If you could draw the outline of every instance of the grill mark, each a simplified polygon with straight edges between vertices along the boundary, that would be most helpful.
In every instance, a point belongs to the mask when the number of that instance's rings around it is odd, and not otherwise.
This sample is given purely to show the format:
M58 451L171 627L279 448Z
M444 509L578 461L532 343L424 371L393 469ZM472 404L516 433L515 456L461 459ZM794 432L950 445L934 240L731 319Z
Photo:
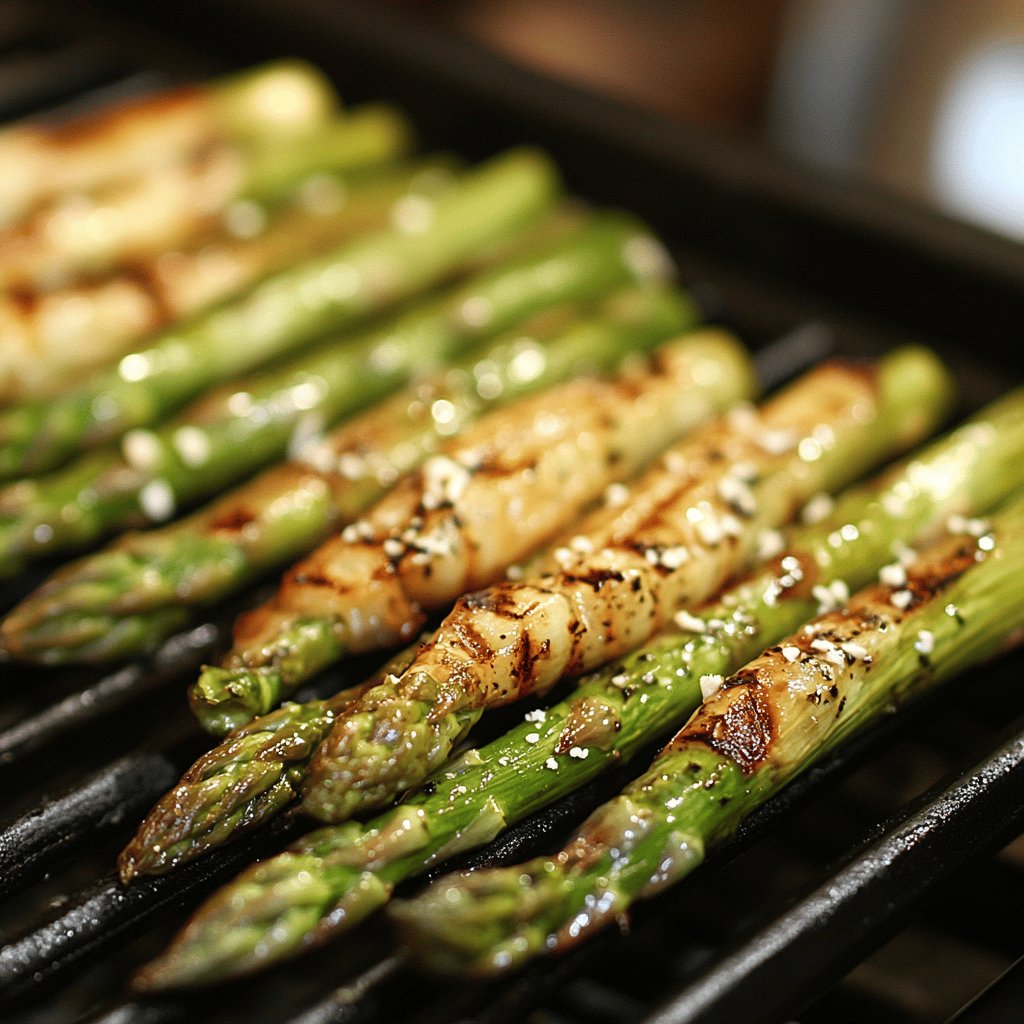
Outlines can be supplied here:
M239 532L251 523L255 522L257 517L250 509L244 506L233 506L211 519L208 525L209 530L217 533L226 532Z
M700 708L690 727L669 744L668 749L678 751L690 743L702 743L717 753L730 759L747 775L752 774L767 760L776 734L776 728L769 686L760 679L756 670L752 669L739 672L727 682L724 711L716 714L709 708L722 705L720 700Z

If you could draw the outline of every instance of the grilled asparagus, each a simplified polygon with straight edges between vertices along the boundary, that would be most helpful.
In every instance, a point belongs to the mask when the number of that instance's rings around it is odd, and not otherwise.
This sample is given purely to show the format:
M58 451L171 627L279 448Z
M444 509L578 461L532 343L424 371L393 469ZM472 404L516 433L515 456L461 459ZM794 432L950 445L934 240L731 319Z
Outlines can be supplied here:
M672 345L662 358L666 370L644 376L637 366L612 381L579 381L553 389L553 393L532 402L532 415L526 418L520 410L502 410L478 422L475 437L478 451L503 442L521 425L540 430L546 445L557 439L545 429L560 413L576 423L594 424L585 412L575 419L566 400L581 397L620 401L623 391L631 390L636 398L646 384L647 410L653 414L652 400L661 402L696 370L720 368L718 385L705 378L705 391L689 399L676 400L674 415L671 405L661 418L670 423L697 415L704 406L726 398L719 388L735 389L750 373L737 346L726 338L697 336L692 342ZM159 803L121 858L123 876L164 871L208 848L207 831L214 830L219 842L236 824L225 830L220 824L224 815L213 803L204 806L200 829L193 830L191 808L206 800L205 790L194 791L195 781L191 774ZM267 743L259 765L261 778L276 763L279 777L288 771L287 782L293 798L305 764L316 745L309 746L300 766L290 756L284 765L275 753L280 742L286 750L292 745L285 739L298 722L305 736L316 730L318 743L338 711L334 704L315 703L288 706L276 714L259 719L243 731L249 736L263 735ZM275 673L251 673L249 685L234 692L225 688L215 692L219 700L204 711L204 721L222 729L232 720L249 721L255 702L280 699L280 677L292 670L292 661L278 656ZM293 621L287 639L295 645L304 668L310 670L315 657L321 665L332 657L337 646L329 633L330 621L322 618ZM243 767L240 773L231 746L235 732L221 749L225 756L213 755L215 764L233 776L232 805L241 827L250 827L261 818L239 809L254 789ZM522 453L529 436L518 440L516 449ZM410 487L400 511L416 493ZM373 553L379 545L354 547ZM432 518L441 518L446 510L434 509ZM568 498L579 503L579 487ZM594 442L599 451L605 449L597 435ZM222 678L214 676L209 685L219 685ZM353 610L349 612L350 621L359 621ZM398 624L396 636L406 632ZM283 787L274 792L283 799ZM478 515L469 522L482 522ZM455 568L465 571L457 561Z
M468 282L364 335L340 340L244 382L236 382L204 397L175 419L153 430L133 430L124 437L121 451L93 452L47 478L19 482L0 491L0 564L9 571L31 557L80 546L117 527L168 519L179 505L197 499L282 454L286 446L317 436L323 425L389 392L416 372L432 369L453 353L551 303L595 294L608 283L621 281L628 271L620 246L642 236L632 219L611 213L563 238L561 224L556 225L557 240ZM484 319L477 315L482 302L488 311Z
M393 108L376 106L357 111L341 121L328 123L312 138L280 146L240 149L224 146L183 163L168 165L140 178L120 182L105 191L89 195L73 195L41 209L27 221L0 233L0 285L19 289L63 287L84 275L94 276L194 241L220 226L241 201L263 203L277 200L297 183L315 173L341 172L361 165L378 164L400 157L410 149L411 137L405 121Z
M274 139L299 139L313 132L337 110L337 100L330 85L314 67L297 61L278 61L203 85L180 88L112 107L53 127L25 123L0 132L0 165L5 169L0 184L0 225L11 224L35 206L61 192L91 190L126 176L142 173L216 145Z
M681 612L678 624L635 652L585 679L572 695L548 709L528 712L523 723L479 750L470 751L435 774L421 791L368 823L325 826L295 843L283 854L253 866L210 898L163 956L143 971L137 983L151 989L218 980L268 965L342 933L388 900L397 882L433 866L452 854L487 842L506 827L563 796L685 719L701 703L701 680L725 676L815 615L822 600L832 601L837 583L856 589L868 583L897 550L909 557L908 545L936 532L951 514L972 518L1024 484L1024 467L1017 456L1024 442L1024 389L983 411L957 430L868 484L847 492L823 520L789 531L783 553L699 613Z
M155 818L147 818L136 838L122 856L122 870L126 879L136 872L150 873L167 870L180 860L188 859L194 855L190 848L191 836L190 823L174 825L174 816L165 810ZM992 444L992 430L984 425L978 428L989 439L987 444L977 443L978 477L967 493L970 497L963 499L969 502L974 499L982 504L995 484L983 482L995 476L993 469L1013 459L1014 438L1020 436L1024 429L1019 406L1000 415L996 422L1007 428L1009 447L1002 449ZM914 468L916 485L924 490L920 510L916 499L908 504L908 522L895 528L908 534L928 521L929 515L950 499L940 480L926 484L927 475ZM315 721L322 737L335 717L334 710L328 718L322 707L314 705L289 706L277 715L259 720L250 728L258 732L262 721L269 721L267 738L286 726L290 716L298 714L300 722ZM930 464L941 467L944 460L951 463L950 471L956 479L963 479L965 470L974 455L968 437L959 437L951 445L946 456L939 450ZM883 513L894 508L892 494L906 499L906 480L896 475L890 484L885 484L880 500L883 509L870 508L867 518L882 521ZM187 781L175 788L161 803L161 808L180 807L186 811L204 798L201 793L194 795ZM303 780L311 750L307 750L301 768L292 761L288 765L290 783L295 794ZM208 824L220 820L212 805L204 804L206 817L196 836L199 850L206 849L205 831ZM835 562L826 559L821 566L822 577L827 578L829 573L848 566L842 560L846 544L836 546ZM758 601L770 602L768 597L761 597L756 589L743 597L751 615L757 613ZM701 649L700 657L730 656L727 649L724 654L716 654L715 639L724 640L718 633L709 635L707 649ZM811 535L798 543L818 555L822 554L820 546L816 546ZM850 499L847 516L855 515L864 499ZM732 627L723 628L724 636L737 644L742 642L742 636L734 634ZM248 787L244 774L236 777L238 794L244 795ZM770 571L762 583L761 595L765 595L776 574ZM877 537L873 539L869 528L865 527L865 538L860 545L877 544ZM261 771L274 757L268 750L261 760ZM862 555L850 554L851 569ZM773 443L779 439L769 435L766 442ZM777 620L767 618L765 629ZM780 620L779 628L784 629L786 624ZM909 419L915 414L908 409ZM174 851L173 857L168 854L169 849ZM923 408L914 402L915 409ZM762 535L761 544L767 535ZM595 685L603 685L599 680Z
M533 151L520 150L503 155L467 174L452 191L427 205L417 223L407 223L371 235L269 277L243 295L177 329L158 336L146 350L126 355L115 370L94 375L83 387L51 401L25 405L0 413L0 479L34 473L57 466L76 452L97 446L129 430L155 421L218 381L228 379L421 291L451 274L477 251L515 233L550 207L557 188L556 174L548 159Z
M128 271L50 291L12 290L0 298L0 401L48 396L74 385L75 375L112 363L156 330L208 308L295 261L385 225L392 218L451 187L455 177L450 161L432 160L418 166L375 168L373 174L319 175L306 179L286 202L270 206L248 202L232 205L225 214L226 228L205 236L192 247L135 260Z
M341 523L351 521L442 442L492 404L529 393L587 368L609 369L630 350L655 343L695 319L695 309L679 294L636 286L598 304L595 318L566 326L580 315L576 305L554 307L530 325L505 336L439 376L425 379L297 452L295 460L273 468L192 516L163 529L122 537L107 549L62 569L9 615L0 628L0 644L20 658L46 662L91 661L124 656L150 647L187 620L190 607L214 603L258 574L305 553ZM592 275L595 289L616 276L615 263ZM575 290L583 292L583 280L576 278ZM624 262L617 274L628 275Z
M1008 643L1019 642L1024 624L1024 589L1019 586L1020 565L1024 563L1024 496L1019 495L989 521L953 517L948 535L907 565L897 562L882 571L881 582L859 593L841 608L825 613L727 679L714 678L702 705L646 772L618 797L594 813L558 855L519 866L444 879L415 901L393 907L408 941L423 959L439 969L487 974L505 970L540 954L568 949L625 912L635 900L647 898L682 878L703 861L707 849L734 831L745 816L845 738L909 696L995 654Z
M731 339L719 332L662 346L650 363L627 367L614 379L581 379L493 413L468 428L366 514L289 571L279 592L269 603L243 616L236 627L234 648L220 668L206 668L190 694L192 706L206 728L220 735L269 710L304 680L345 655L407 643L424 624L429 611L443 607L467 590L491 582L575 518L611 484L637 471L667 445L717 409L749 393L753 381L747 357Z
M701 603L756 558L758 534L787 521L799 505L817 491L841 485L899 447L920 439L947 409L949 388L946 372L926 350L904 348L871 367L834 363L821 366L756 411L747 407L727 415L673 449L633 488L625 503L595 513L568 545L555 551L551 571L529 582L504 584L463 597L405 674L365 693L346 710L314 757L303 790L303 809L323 821L338 821L378 806L419 783L444 760L486 708L547 690L560 679L579 675L642 644L667 623L678 606Z

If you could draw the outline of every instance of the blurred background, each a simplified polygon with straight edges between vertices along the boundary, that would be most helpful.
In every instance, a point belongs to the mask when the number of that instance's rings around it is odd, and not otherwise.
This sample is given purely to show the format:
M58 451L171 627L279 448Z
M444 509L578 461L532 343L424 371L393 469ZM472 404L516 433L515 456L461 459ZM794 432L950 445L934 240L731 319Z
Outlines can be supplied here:
M778 154L865 180L1009 236L1024 239L1024 0L445 0L394 0L397 6L471 37L508 58L698 127L758 140Z

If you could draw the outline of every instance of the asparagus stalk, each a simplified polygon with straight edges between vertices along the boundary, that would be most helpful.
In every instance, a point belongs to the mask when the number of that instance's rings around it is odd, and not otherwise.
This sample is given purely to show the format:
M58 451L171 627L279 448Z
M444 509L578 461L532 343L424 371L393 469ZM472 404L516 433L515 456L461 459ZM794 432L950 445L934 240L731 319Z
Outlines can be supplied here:
M389 485L435 450L440 442L479 416L486 407L541 389L584 369L609 369L632 349L650 345L695 319L697 311L680 294L635 286L599 303L590 320L566 326L581 314L578 305L555 307L529 325L530 338L519 327L444 373L418 382L297 453L296 461L277 466L190 517L160 530L123 536L109 548L62 569L9 615L0 628L0 644L17 657L49 663L102 660L133 654L150 647L187 620L191 606L214 604L254 577L309 550L343 522L351 521L385 493ZM604 269L599 276L609 282L615 273ZM624 278L629 271L623 262L618 269Z
M291 703L237 731L225 741L198 759L173 789L156 804L118 860L121 879L126 885L137 874L161 874L226 842L232 836L254 828L271 819L294 800L296 784L308 759L332 724L336 714L364 688L407 665L414 655L415 645L394 656L367 683L341 691L328 700Z
M751 389L752 375L746 355L731 337L718 332L665 344L649 360L623 369L614 379L577 380L489 416L455 439L367 514L289 570L275 598L241 618L236 626L234 647L220 667L206 667L189 694L193 709L206 728L219 734L267 711L306 679L342 656L404 643L425 623L428 611L446 606L461 593L499 578L511 563L526 556L570 523L612 483L636 471L692 426Z
M299 621L292 624L288 637L297 653L282 652L274 661L277 674L255 673L235 692L226 690L218 702L207 709L205 718L221 728L232 719L248 722L252 717L251 709L255 702L262 701L268 706L281 697L280 676L294 676L292 664L300 661L307 670L315 659L322 665L333 657L337 645L322 619L314 618L305 623ZM188 859L194 855L187 841L189 837L188 825L176 835L173 842L164 835L164 827L174 828L174 816L157 811L155 824L148 818L126 855L126 872L165 870L175 862L167 859L167 851L173 847L179 859ZM690 366L691 370L711 370L716 366L721 370L720 379L732 379L733 385L746 374L738 348L727 342L710 338L670 347L678 350L677 363ZM485 448L508 436L509 419L504 417L476 435ZM634 396L645 399L640 405L652 413L652 399L657 399L659 387L640 388L641 380L632 368L628 377ZM533 403L528 420L549 424L559 405L547 395L544 403ZM185 816L193 801L187 785L172 792L160 805L181 807ZM364 613L357 603L353 606L371 622L375 613L372 605ZM293 794L302 773L296 770L291 777ZM320 714L313 706L303 704L304 714ZM252 819L244 813L240 820L240 827L247 827ZM578 397L579 389L575 383L569 386L572 399ZM439 559L446 572L435 574L450 581L451 573ZM206 816L211 823L215 817L215 809L210 807ZM258 731L266 719L260 718L252 727ZM673 389L674 374L663 382ZM464 508L468 519L473 511L472 504ZM716 361L709 362L707 356L714 353L718 349ZM232 761L229 736L227 761ZM263 756L262 760L271 760L274 756L272 752ZM545 432L545 442L550 444L551 436ZM522 446L517 446L516 455L523 454ZM671 355L670 351L663 354L662 361ZM700 355L699 359L691 360L691 355ZM353 612L351 622L359 618ZM278 719L271 717L270 722L277 723ZM485 514L493 507L485 506Z
M382 227L394 217L451 187L454 177L449 161L432 160L418 166L375 168L373 174L317 175L300 184L290 201L270 207L249 202L233 204L225 213L226 228L203 238L195 247L136 260L129 271L51 291L12 291L0 298L0 401L46 397L67 389L73 375L108 365L134 348L157 329L203 311L299 259Z
M311 133L337 111L337 100L330 85L314 67L297 61L278 61L202 85L179 88L105 109L55 126L22 124L0 132L0 164L5 168L0 184L0 224L9 224L42 202L63 191L93 190L125 176L140 174L218 144L300 138Z
M0 491L0 551L9 572L22 560L83 545L115 528L168 519L178 506L202 497L284 453L286 446L317 436L322 426L385 394L417 372L431 370L457 351L549 303L595 294L610 282L619 283L632 271L621 247L632 238L643 237L632 218L610 213L570 235L477 278L357 339L345 338L242 383L238 381L200 400L172 421L154 430L134 430L125 436L120 456L116 451L93 453L44 479L20 482ZM477 316L481 303L488 316Z
M722 418L676 448L633 488L631 500L596 514L569 545L555 552L553 571L526 583L507 583L463 598L404 675L367 692L347 709L315 755L303 791L303 809L318 819L333 823L378 806L419 783L443 761L487 708L547 690L564 677L575 677L642 644L667 623L679 605L700 603L755 560L759 532L783 524L814 491L835 488L932 428L948 406L949 376L929 352L904 348L870 368L826 363L755 412L751 409Z
M744 817L825 753L907 697L997 653L1007 643L1019 641L1024 620L1024 592L1018 579L1024 553L1024 497L1019 496L988 523L957 522L952 531L908 566L889 567L900 576L861 591L843 608L824 614L723 682L719 678L699 709L644 774L615 799L595 812L555 858L539 858L525 865L442 880L418 899L393 908L415 953L437 968L486 974L505 970L543 953L565 950L624 913L635 900L649 897L685 876L702 862L708 849L735 830Z
M530 712L522 724L436 773L422 790L370 822L325 827L297 841L282 854L249 869L207 901L162 956L139 975L139 987L155 989L220 980L269 965L339 935L389 899L394 885L451 855L490 841L504 828L568 794L612 764L624 760L686 718L701 703L701 679L728 675L816 614L820 599L838 583L856 589L868 583L896 550L931 534L952 514L975 517L1024 483L1024 469L1017 456L1024 441L1024 388L974 417L969 423L868 484L848 491L823 521L789 531L785 552L697 616L684 611L679 624L619 662L588 676L571 696L547 709Z
M344 120L327 124L316 135L297 144L242 149L223 147L181 164L175 164L89 196L73 195L42 209L19 227L0 233L0 285L21 289L62 286L83 275L94 276L197 240L220 225L233 204L240 201L267 202L278 200L303 179L315 173L338 172L395 159L408 151L412 140L404 119L390 107L375 106L356 111Z
M269 277L242 296L180 328L158 336L148 349L124 357L115 370L94 375L82 388L50 402L24 405L0 415L0 478L37 472L56 466L76 452L96 446L129 430L155 421L216 382L227 379L420 292L456 271L476 250L510 236L549 208L558 185L550 161L534 151L520 150L503 155L465 176L456 188L426 207L421 221L378 232Z

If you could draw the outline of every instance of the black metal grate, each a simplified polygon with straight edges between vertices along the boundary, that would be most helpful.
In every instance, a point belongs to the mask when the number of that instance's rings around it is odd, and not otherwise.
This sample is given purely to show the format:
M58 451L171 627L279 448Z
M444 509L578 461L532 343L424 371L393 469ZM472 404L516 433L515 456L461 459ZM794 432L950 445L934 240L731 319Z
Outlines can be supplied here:
M0 999L20 1024L92 1019L121 1024L236 1021L587 1024L691 1021L915 1022L935 1018L935 1006L893 998L848 971L915 914L915 930L972 949L984 965L1010 966L1021 952L1014 911L1020 904L1022 862L1004 858L976 867L1021 829L1024 741L1018 731L1006 742L1005 724L1024 713L1015 665L1007 658L915 704L811 771L758 814L711 863L656 902L637 908L629 935L611 932L570 955L489 986L417 976L395 954L383 922L375 921L332 947L245 984L146 1003L127 1001L123 987L133 968L158 950L201 895L300 826L292 820L167 878L123 889L112 878L113 858L146 808L204 745L183 708L183 684L221 645L234 608L225 607L213 621L171 640L150 660L110 672L3 669L7 687L0 704L0 814L12 824L0 831ZM63 105L81 106L283 52L300 53L321 62L351 97L388 96L411 109L427 147L452 146L474 156L525 138L549 146L583 195L640 209L670 243L688 281L709 307L760 347L765 378L780 380L825 342L863 353L915 334L938 342L957 370L968 406L980 405L1006 386L1024 291L1024 260L1012 246L870 194L833 187L521 72L466 45L355 4L310 0L299 9L281 0L153 5L38 5L26 0L0 0L0 116L6 119ZM623 768L529 820L461 864L512 862L549 847L631 775ZM995 1004L1019 988L1019 970L963 1014L966 1022ZM972 996L987 978L971 989L950 993L941 1017ZM26 577L2 596L5 606L34 582ZM957 296L955 308L936 308L935 293ZM317 684L326 693L342 682L336 673ZM973 341L983 332L992 346L986 354Z

